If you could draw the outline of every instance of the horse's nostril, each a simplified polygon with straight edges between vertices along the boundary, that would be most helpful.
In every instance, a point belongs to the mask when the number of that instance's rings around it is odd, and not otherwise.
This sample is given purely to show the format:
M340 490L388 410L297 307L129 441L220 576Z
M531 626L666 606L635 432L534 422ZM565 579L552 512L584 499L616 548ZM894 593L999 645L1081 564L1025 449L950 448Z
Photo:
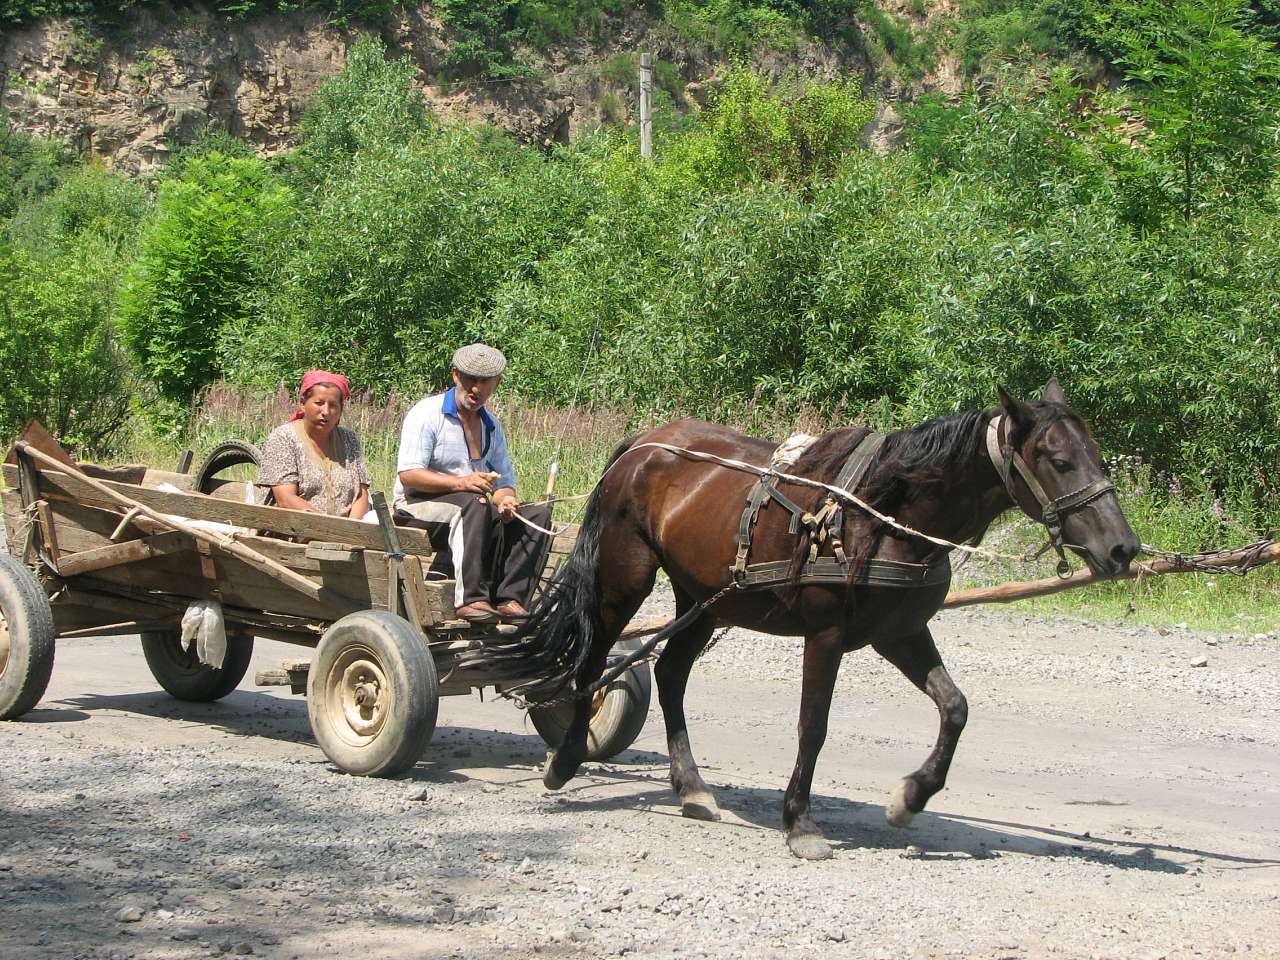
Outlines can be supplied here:
M1126 569L1133 558L1136 554L1137 550L1133 545L1126 543L1122 543L1114 546L1111 551L1111 558L1119 568Z

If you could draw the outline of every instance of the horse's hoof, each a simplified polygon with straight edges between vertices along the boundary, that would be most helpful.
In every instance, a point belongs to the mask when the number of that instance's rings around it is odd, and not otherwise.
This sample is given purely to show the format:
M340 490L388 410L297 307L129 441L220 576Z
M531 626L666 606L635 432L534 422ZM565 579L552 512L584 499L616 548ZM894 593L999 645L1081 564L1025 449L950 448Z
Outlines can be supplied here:
M683 816L694 819L708 821L720 821L721 815L717 803L713 795L707 792L700 792L681 798L681 811Z
M555 757L554 751L549 751L547 755L544 767L543 780L544 787L549 790L558 790L567 783L570 777L562 777L556 772L554 763Z
M824 838L816 834L800 834L788 836L787 841L788 846L793 855L801 859L816 861L830 859L832 855L832 848Z
M911 810L907 802L906 790L908 781L903 780L897 786L892 793L885 807L885 813L887 821L891 826L898 828L906 828L911 822L916 812Z

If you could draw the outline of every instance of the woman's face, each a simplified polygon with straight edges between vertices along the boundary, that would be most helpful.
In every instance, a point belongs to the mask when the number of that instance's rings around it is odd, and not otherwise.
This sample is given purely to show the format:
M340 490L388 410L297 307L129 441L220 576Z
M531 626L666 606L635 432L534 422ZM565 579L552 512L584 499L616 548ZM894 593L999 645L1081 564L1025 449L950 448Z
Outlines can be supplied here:
M327 433L337 426L340 420L343 407L343 399L340 389L335 386L316 385L308 391L302 402L303 418L306 426L322 433Z

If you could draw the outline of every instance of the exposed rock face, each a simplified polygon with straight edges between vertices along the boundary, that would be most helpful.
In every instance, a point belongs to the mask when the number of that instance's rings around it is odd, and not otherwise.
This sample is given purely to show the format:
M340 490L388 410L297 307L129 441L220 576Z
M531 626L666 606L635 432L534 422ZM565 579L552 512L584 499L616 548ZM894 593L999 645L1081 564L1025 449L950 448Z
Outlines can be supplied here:
M652 48L662 60L676 65L689 93L675 92L681 109L698 109L720 66L703 51L692 50L650 33L653 25L637 15L618 25L613 46L602 51L581 38L539 55L540 78L511 83L435 83L448 48L448 34L429 7L405 8L375 27L338 27L316 13L281 14L232 25L208 9L144 7L121 29L95 37L66 20L50 20L0 36L0 103L17 129L58 138L101 158L108 166L139 173L153 169L206 125L221 127L270 155L295 144L298 121L322 80L343 70L349 48L364 30L379 33L393 55L409 55L418 67L426 99L436 113L488 122L531 144L565 143L581 129L608 119L629 119L632 108L618 85L601 80L599 65L618 53ZM833 76L866 67L860 59L812 40L786 56L774 54L761 66L774 73L798 68L809 74Z

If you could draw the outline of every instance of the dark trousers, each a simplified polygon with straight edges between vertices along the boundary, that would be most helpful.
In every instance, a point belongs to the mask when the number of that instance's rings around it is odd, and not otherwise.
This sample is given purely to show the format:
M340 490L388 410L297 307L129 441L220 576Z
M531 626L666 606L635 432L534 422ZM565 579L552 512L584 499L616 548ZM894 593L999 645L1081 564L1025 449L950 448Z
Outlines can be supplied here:
M436 552L430 572L455 577L455 605L460 606L482 600L497 604L513 600L526 604L536 584L546 554L547 536L514 519L505 523L487 498L473 493L452 493L419 498L396 512L396 523L425 529ZM539 526L549 529L550 507L546 504L520 506L520 514Z

